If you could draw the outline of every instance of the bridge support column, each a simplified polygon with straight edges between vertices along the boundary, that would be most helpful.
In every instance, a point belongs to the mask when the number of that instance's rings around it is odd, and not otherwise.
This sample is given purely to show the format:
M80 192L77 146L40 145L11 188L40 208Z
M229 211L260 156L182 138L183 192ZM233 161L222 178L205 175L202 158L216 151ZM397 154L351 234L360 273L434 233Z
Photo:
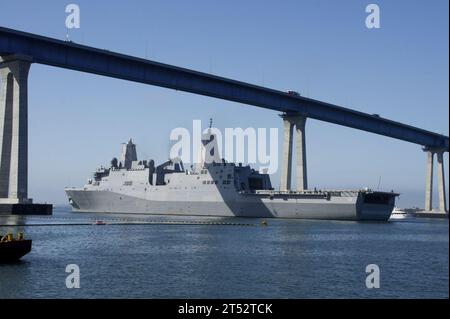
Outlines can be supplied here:
M432 211L433 209L432 203L433 195L433 176L434 158L434 154L437 154L438 172L438 184L439 206L439 213L446 213L447 209L445 183L444 159L443 156L446 149L433 148L425 147L424 150L427 154L427 167L426 182L425 205L425 211Z
M283 153L282 166L280 186L280 191L286 191L291 189L292 162L292 148L293 130L294 124L288 116L282 115L284 128L284 134Z
M431 211L432 209L433 186L433 180L434 152L432 151L427 151L427 163L426 182L425 203L425 210L427 211Z
M4 57L0 59L0 79L1 83L0 100L0 204L30 203L32 201L27 198L28 158L28 76L30 65L30 61L21 58L13 57Z
M296 131L296 151L297 155L296 162L296 171L297 191L302 191L307 189L307 172L306 149L306 140L305 131L306 117L297 116L295 119Z
M438 180L439 202L439 211L443 213L447 212L446 198L445 185L445 178L444 163L443 154L444 152L442 150L437 152L438 174Z
M284 114L281 117L283 118L284 130L284 136L283 155L280 188L283 191L291 190L292 170L293 142L294 133L293 131L294 125L296 129L296 156L297 154L296 163L296 172L297 190L300 191L307 189L307 173L306 152L305 129L306 117L298 115Z

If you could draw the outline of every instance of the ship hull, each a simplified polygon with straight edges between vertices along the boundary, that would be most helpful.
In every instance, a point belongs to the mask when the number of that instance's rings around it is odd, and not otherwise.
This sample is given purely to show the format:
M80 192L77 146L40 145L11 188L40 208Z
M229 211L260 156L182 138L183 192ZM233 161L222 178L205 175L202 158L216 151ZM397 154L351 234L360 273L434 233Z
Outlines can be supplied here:
M32 245L32 240L20 240L16 241L4 242L0 243L0 263L9 262L13 262L18 260L31 251Z
M176 198L159 200L155 198L147 199L110 191L101 190L65 189L74 211L79 212L114 213L137 214L207 216L265 218L317 219L336 220L348 220L359 221L363 220L384 221L388 220L394 207L395 193L382 203L372 203L364 200L364 195L358 192L345 196L302 196L286 195L270 196L266 194L237 194L231 198L219 200L209 200L204 198L176 200Z

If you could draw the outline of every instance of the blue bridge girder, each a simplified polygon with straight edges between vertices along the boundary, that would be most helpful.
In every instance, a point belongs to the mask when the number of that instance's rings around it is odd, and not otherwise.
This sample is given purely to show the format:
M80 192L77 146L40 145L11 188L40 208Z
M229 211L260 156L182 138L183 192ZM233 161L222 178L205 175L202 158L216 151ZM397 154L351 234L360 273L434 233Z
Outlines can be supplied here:
M303 116L410 142L431 148L449 150L449 138L443 135L384 118L301 96L296 96L280 91L209 74L100 49L6 28L0 27L0 56L19 55L29 57L31 62L100 75L147 84L193 93L255 106L286 113L297 113Z

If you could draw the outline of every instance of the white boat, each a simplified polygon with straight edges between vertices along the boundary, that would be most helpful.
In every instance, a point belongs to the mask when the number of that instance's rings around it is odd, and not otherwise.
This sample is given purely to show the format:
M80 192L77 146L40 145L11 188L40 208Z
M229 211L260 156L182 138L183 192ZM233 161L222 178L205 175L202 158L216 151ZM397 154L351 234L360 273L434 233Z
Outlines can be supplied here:
M404 219L411 216L406 210L398 207L395 207L392 212L390 218L390 220L393 220Z

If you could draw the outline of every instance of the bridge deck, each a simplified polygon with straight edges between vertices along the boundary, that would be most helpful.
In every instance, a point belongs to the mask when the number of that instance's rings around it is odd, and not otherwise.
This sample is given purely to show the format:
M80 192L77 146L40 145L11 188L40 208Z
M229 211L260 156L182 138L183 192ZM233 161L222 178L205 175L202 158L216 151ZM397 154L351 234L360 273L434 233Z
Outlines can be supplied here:
M234 80L143 59L64 41L0 27L0 56L4 56L16 54L30 57L32 62L132 81L174 89L217 98L289 113L299 113L304 116L315 119L362 130L434 148L449 149L449 137L387 119L305 97L289 95L287 93Z

